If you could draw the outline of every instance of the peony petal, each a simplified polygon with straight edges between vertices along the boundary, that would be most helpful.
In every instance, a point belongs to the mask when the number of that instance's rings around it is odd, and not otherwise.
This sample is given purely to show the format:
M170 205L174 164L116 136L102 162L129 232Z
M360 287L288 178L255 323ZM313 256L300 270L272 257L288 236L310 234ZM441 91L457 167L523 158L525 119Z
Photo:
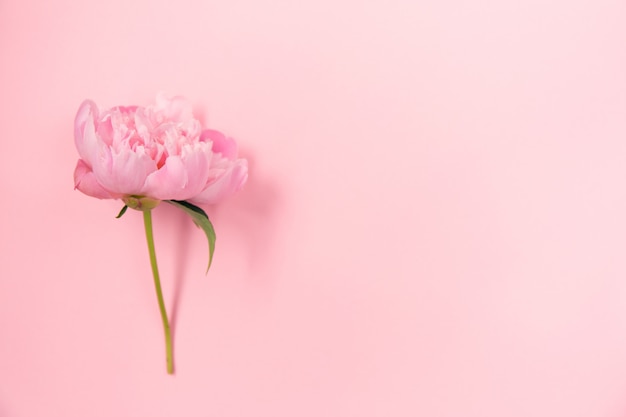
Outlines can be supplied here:
M201 192L206 186L209 177L212 154L209 147L205 144L201 143L196 143L198 144L183 147L183 151L181 156L188 176L188 182L186 186L186 195L183 199L187 199Z
M108 199L117 198L110 194L97 180L90 167L81 159L79 159L74 172L74 176L75 188L87 195L101 199Z
M184 190L188 181L188 177L181 156L169 156L166 160L165 164L159 169L148 176L144 187L141 194L161 200L166 200L173 199L177 200L181 199L179 195Z
M188 200L190 202L194 204L215 204L228 195L240 189L247 180L248 172L247 161L244 159L239 159L234 161L224 174L215 181L210 184L199 194Z
M235 160L237 156L238 151L236 142L231 138L225 136L222 132L215 130L210 129L206 129L201 133L200 140L206 142L210 141L213 145L211 150L215 153L219 153L225 157L231 160Z
M154 111L161 114L166 120L183 122L187 122L193 118L192 104L189 100L181 96L168 97L165 93L161 92L157 94L156 100L156 104L154 107Z
M85 100L81 105L76 115L75 119L74 128L75 144L79 154L87 166L91 167L97 153L98 145L98 138L96 134L96 122L98 118L99 111L95 103L90 100Z
M94 162L93 169L95 176L100 184L112 193L124 195L139 195L143 189L148 175L157 170L156 164L145 151L144 147L138 147L134 150L123 148L118 151L114 151L104 144L100 144L98 152L98 156Z
M163 167L150 175L147 179L143 194L147 195L163 200L186 200L201 192L205 186L209 175L210 161L210 152L208 152L206 146L200 146L198 143L194 149L189 145L183 148L182 156L169 156L166 161Z

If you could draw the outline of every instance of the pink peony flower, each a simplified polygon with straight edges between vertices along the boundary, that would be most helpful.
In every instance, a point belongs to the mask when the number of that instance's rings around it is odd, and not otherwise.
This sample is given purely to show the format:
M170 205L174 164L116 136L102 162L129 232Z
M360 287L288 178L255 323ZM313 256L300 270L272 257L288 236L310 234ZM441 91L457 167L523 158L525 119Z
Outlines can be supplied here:
M143 212L146 237L159 308L164 327L167 373L174 374L173 340L160 282L153 235L152 211L162 200L184 211L205 234L208 242L209 256L207 271L211 264L215 248L216 234L208 215L197 204L212 204L241 187L247 179L247 160L237 158L237 146L233 140L214 130L202 130L200 123L193 116L190 103L182 97L170 98L159 94L154 105L147 107L116 107L100 112L94 102L87 100L81 104L75 119L75 143L80 156L74 172L75 188L87 195L102 199L123 199L124 205L117 217L121 217L129 207Z
M135 106L117 107L100 111L94 102L87 100L82 103L75 118L75 143L80 156L74 172L75 188L87 195L102 199L144 198L150 200L182 200L195 204L212 204L242 187L247 178L247 160L237 158L237 146L234 140L215 130L203 130L198 120L194 118L190 102L180 96L171 98L159 94L154 105L146 107Z

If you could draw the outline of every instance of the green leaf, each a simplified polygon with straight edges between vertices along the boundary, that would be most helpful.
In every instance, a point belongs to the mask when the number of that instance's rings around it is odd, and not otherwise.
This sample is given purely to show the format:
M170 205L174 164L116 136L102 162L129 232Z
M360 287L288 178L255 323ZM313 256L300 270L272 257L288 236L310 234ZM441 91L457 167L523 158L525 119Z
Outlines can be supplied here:
M124 206L116 217L118 219L122 217L126 211L127 211L128 207L129 206L125 205Z
M211 265L215 248L216 235L212 224L210 221L206 212L199 207L185 201L169 200L165 201L181 209L191 217L194 223L204 231L208 239L209 253L209 260L207 270L207 274Z

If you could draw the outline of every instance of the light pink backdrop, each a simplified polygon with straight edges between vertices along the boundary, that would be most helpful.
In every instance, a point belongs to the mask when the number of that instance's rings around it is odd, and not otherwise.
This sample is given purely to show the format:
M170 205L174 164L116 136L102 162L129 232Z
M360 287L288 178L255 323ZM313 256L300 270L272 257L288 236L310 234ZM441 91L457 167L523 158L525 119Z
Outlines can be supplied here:
M63 416L240 416L617 417L626 415L626 5L623 0L526 1L294 0L147 1L0 0L0 417ZM209 211L219 235L214 268L205 277L206 241L184 216L164 206L155 212L155 230L168 307L174 316L177 375L166 376L162 333L140 218L135 211L116 221L119 202L93 200L73 190L72 173L77 156L72 139L74 112L85 97L105 106L148 103L159 90L190 97L203 121L236 137L251 165L249 186L239 195Z

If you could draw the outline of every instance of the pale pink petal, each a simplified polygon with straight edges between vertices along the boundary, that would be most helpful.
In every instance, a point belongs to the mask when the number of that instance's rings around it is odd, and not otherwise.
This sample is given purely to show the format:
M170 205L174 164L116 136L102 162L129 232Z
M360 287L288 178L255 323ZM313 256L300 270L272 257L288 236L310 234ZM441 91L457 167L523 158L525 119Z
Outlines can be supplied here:
M99 112L96 104L89 100L85 100L81 105L75 117L74 129L75 143L76 147L81 158L87 165L91 167L96 155L98 147L98 139L95 126L97 122Z
M247 180L248 172L247 161L244 159L238 159L232 163L232 164L222 176L212 183L207 186L201 193L189 199L190 202L196 204L214 204L230 194L240 189Z
M141 193L157 199L164 200L174 199L176 200L181 199L179 194L183 193L188 181L188 176L180 156L169 156L166 160L165 164L158 170L154 172L147 177L145 185Z
M192 103L185 98L180 96L170 97L161 92L157 94L156 103L154 110L162 115L167 120L174 120L182 122L186 122L193 118Z
M167 200L186 200L202 191L206 184L209 175L210 159L210 153L206 151L206 147L197 146L194 151L190 145L184 148L181 156L169 156L166 161L163 167L150 175L147 179L143 194L151 196L158 199Z
M147 109L140 107L138 107L135 113L134 118L134 122L136 130L139 136L145 140L143 141L148 141L150 137L150 131L154 129L154 126L147 114Z
M94 174L87 164L81 159L79 159L74 172L74 176L75 188L87 195L101 199L110 199L115 198L103 187L97 181Z
M138 108L137 106L118 106L102 112L98 123L97 130L98 138L112 148L117 148L123 145L120 143L134 134L135 130L134 122L135 114Z
M226 158L232 160L236 159L238 151L237 145L235 141L230 138L225 136L222 132L215 130L210 129L206 129L201 133L200 140L206 142L212 142L212 152L219 153Z
M99 140L109 146L113 144L115 133L111 117L111 111L105 111L101 116L96 129L96 133Z
M148 176L157 169L156 164L141 146L134 150L124 148L117 152L113 151L103 143L99 148L98 157L94 163L93 169L98 182L110 192L125 195L139 195L143 189Z
M186 194L184 198L185 199L189 198L201 192L206 186L209 176L211 159L212 155L208 147L204 144L199 143L194 146L184 146L181 157L188 175L188 182L186 188Z

